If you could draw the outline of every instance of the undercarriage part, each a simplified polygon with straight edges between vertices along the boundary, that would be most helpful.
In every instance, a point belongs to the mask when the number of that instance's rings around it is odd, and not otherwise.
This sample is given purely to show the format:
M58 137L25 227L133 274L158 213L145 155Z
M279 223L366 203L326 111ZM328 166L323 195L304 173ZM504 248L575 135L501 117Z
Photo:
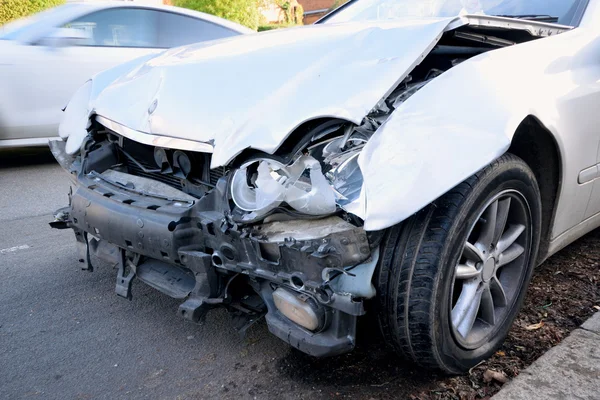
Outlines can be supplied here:
M50 222L49 224L52 228L57 229L69 229L68 223L69 217L69 212L70 208L69 207L65 207L56 211L54 215L54 221Z
M93 237L89 238L89 248L91 253L97 257L113 265L118 265L120 261L120 249L116 246L108 242L103 240L99 240Z
M136 274L135 265L128 260L126 254L125 250L119 250L119 259L115 290L118 295L129 300L132 300L132 293L131 289L133 280Z
M240 336L244 336L246 331L254 324L267 314L267 308L263 299L255 291L254 293L245 295L238 299L237 301L233 302L228 306L233 320L234 328L239 332Z
M293 323L278 310L274 303L273 290L267 283L261 285L261 295L268 309L266 317L268 328L270 332L299 350L316 357L332 356L342 354L350 351L355 347L356 327L357 317L340 311L332 311L325 329L316 334Z
M183 303L179 307L177 311L178 315L183 318L196 323L203 321L206 315L209 311L221 303L218 301L210 301L212 300L201 296L194 296L189 298ZM216 300L221 300L219 299L213 299Z
M266 314L270 330L294 346L317 356L333 355L348 351L353 348L356 317L365 313L362 298L341 288L339 293L329 285L337 279L326 271L333 270L344 272L345 267L372 263L370 243L364 230L336 216L312 220L278 220L249 227L239 227L229 220L222 200L226 198L226 184L224 180L201 199L169 195L160 182L147 182L141 177L132 178L129 174L109 169L100 174L94 172L79 175L77 188L71 196L71 205L61 218L62 223L74 229L78 236L83 263L90 267L90 253L118 266L116 290L121 297L132 299L131 283L135 277L172 297L184 300L177 311L178 315L193 322L201 322L209 310L222 305L233 313L235 326L242 332ZM308 305L305 309L314 318L310 324L297 320L285 305L275 306L273 292L290 294L288 300L298 299L295 306Z
M220 193L216 189L199 201L191 202L160 197L144 192L139 194L133 189L91 176L81 178L81 182L87 182L87 187L81 186L73 193L69 225L83 232L90 231L96 238L105 240L129 251L158 260L188 268L198 262L193 253L185 253L181 251L195 251L210 255L211 264L222 270L253 275L259 278L273 280L281 284L290 284L293 275L296 281L300 280L306 290L315 291L324 283L322 271L326 268L340 268L356 265L368 259L371 251L366 233L362 229L335 217L311 221L280 221L249 228L237 229L228 223L227 218L219 212L201 210L204 206L211 207Z
M276 308L280 312L286 317L298 325L303 327L311 331L316 331L324 325L325 321L323 309L318 307L316 302L306 295L295 293L289 290L282 288L278 288L272 294L274 303Z
M166 294L171 297L178 299L186 299L191 293L195 286L195 281L194 276L191 270L174 266L158 260L148 259L136 267L136 274L139 279L150 286Z
M93 266L91 262L89 245L88 238L88 232L81 230L75 230L76 244L77 245L78 261L83 264L82 270L86 270L93 273Z

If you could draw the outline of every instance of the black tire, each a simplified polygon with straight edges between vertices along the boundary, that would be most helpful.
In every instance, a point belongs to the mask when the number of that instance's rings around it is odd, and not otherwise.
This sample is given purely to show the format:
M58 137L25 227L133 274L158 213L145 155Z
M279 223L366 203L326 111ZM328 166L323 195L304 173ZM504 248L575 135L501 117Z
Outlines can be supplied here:
M374 278L378 290L377 311L380 327L386 342L391 345L403 356L422 366L453 374L463 373L492 355L501 345L522 305L536 261L541 229L541 204L539 188L533 173L524 161L511 154L506 154L401 224L388 230L381 246L381 258ZM452 297L456 266L462 256L464 244L476 222L480 220L482 209L497 194L507 190L518 192L526 201L529 211L529 248L523 252L524 271L520 283L514 291L514 299L505 308L505 316L498 324L490 338L475 348L466 348L456 338L451 320Z

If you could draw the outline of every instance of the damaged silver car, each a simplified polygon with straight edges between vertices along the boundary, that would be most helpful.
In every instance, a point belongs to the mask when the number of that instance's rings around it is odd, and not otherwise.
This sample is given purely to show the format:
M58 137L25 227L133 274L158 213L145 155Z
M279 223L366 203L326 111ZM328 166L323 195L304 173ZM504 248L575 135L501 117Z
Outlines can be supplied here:
M78 91L68 106L59 133L63 140L51 142L52 152L74 181L68 207L58 211L52 227L74 229L82 268L92 271L92 254L118 266L116 293L130 299L134 277L181 301L177 314L197 323L214 307L227 307L240 331L264 316L271 332L294 347L313 356L332 356L354 349L357 319L369 310L377 316L384 337L398 352L424 366L452 373L464 372L492 354L501 345L520 308L535 265L600 224L600 85L600 0L360 0L347 3L313 26L274 31L177 48L99 73Z

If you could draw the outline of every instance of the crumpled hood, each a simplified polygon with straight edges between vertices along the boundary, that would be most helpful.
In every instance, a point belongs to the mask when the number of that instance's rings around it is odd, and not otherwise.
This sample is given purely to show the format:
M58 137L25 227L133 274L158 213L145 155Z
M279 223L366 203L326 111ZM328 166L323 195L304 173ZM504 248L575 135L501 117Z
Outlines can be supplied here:
M319 117L337 117L359 124L372 108L395 87L434 46L450 24L463 24L455 18L322 25L275 31L176 48L144 61L105 87L98 88L98 83L112 81L98 77L91 106L97 114L136 131L214 144L212 167L225 165L244 149L249 147L272 154L293 130L304 122Z

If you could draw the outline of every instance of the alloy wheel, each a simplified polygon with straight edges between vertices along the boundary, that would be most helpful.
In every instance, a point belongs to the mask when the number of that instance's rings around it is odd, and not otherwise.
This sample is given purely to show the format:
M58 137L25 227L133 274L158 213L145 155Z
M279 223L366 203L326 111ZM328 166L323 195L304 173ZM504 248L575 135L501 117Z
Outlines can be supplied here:
M510 190L499 193L487 202L469 233L467 240L464 244L460 258L456 266L452 291L450 320L455 339L463 348L472 349L479 347L492 337L505 322L508 312L517 300L527 272L527 266L531 249L531 212L523 195L516 191Z

